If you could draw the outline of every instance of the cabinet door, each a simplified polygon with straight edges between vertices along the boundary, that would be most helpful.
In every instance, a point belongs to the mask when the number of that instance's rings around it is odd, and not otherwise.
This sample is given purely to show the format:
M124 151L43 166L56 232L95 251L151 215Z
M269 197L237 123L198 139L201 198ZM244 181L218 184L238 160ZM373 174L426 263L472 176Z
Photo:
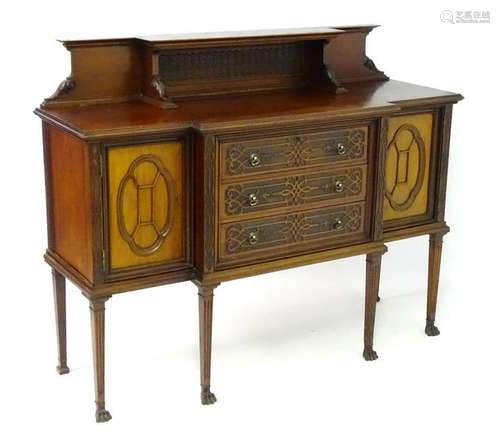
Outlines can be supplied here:
M148 266L161 264L163 269L186 260L186 212L184 200L185 196L183 161L183 143L173 142L110 147L107 156L107 193L109 234L108 238L109 256L108 265L111 272L121 269Z
M417 223L432 218L432 190L431 167L433 151L433 124L435 116L431 111L426 113L412 114L395 117L389 119L388 129L386 159L384 213L384 220L386 228L403 224Z

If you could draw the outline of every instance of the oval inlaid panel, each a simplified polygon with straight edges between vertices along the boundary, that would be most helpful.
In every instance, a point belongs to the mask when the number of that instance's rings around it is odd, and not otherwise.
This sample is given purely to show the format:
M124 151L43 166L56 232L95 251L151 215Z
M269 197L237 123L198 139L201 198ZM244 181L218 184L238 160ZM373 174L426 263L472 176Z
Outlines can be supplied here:
M426 163L426 157L424 141L417 128L410 124L403 124L395 132L387 147L387 163L394 167L393 172L386 172L386 196L392 208L399 211L404 211L410 207L421 189L424 182L424 178Z
M127 243L132 251L140 255L150 255L161 247L172 226L175 206L175 185L172 177L159 158L150 154L138 156L131 164L126 174L120 182L117 199L117 221L120 235Z

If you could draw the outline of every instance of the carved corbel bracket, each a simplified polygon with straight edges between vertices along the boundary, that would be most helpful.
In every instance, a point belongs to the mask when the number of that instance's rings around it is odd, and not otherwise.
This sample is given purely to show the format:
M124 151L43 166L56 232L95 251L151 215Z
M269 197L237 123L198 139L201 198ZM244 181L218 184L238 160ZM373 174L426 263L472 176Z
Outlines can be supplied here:
M366 56L365 60L363 64L367 69L373 72L382 74L384 73L379 70L378 70L375 64L372 59L367 56Z
M49 107L53 103L63 100L76 86L76 83L72 76L68 76L66 79L61 82L54 93L49 97L44 100L41 105L41 108L45 108Z
M365 55L365 60L363 64L365 68L369 71L378 79L384 80L388 80L389 78L384 72L379 70L376 66L372 59Z
M177 108L178 106L172 100L170 96L168 96L166 86L163 80L160 75L156 74L152 76L150 85L157 95L155 98L150 98L153 100L157 100L156 104L158 104L164 108Z
M168 109L177 108L178 106L167 93L167 89L165 84L163 80L160 75L153 75L149 85L147 94L143 95L141 99L145 102L163 108Z

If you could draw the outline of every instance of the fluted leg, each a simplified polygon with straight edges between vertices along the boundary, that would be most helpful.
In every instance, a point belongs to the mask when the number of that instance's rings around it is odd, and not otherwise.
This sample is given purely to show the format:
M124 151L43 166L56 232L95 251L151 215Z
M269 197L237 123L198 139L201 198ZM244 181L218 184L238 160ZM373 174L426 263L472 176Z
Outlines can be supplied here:
M62 275L54 269L52 269L53 289L55 310L58 352L58 364L56 369L59 374L65 374L69 372L69 369L67 365L67 349L66 326L66 296L65 279L63 275Z
M380 275L381 261L382 252L367 254L366 263L366 280L365 303L364 341L364 347L363 356L365 360L370 361L376 360L378 357L377 353L373 350L373 342L376 306L378 295Z
M427 303L427 309L425 333L429 336L436 336L440 334L439 329L434 325L436 312L439 278L441 257L442 251L443 235L441 232L436 234L431 234L429 241L429 255L428 278Z
M93 353L95 392L96 414L96 422L108 422L111 418L111 414L105 408L105 302L110 297L90 299L90 307L92 334Z
M201 399L202 405L208 405L216 402L216 397L210 390L211 358L212 328L213 304L213 291L217 285L212 285L208 286L198 285L199 305L199 334L200 356Z

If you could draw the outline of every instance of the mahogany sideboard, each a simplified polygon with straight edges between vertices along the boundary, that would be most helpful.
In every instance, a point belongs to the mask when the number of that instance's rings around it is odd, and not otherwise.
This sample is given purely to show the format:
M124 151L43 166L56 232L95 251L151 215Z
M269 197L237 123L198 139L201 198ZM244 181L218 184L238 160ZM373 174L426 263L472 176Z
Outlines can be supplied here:
M207 34L169 35L154 37L62 41L71 54L71 75L34 111L42 119L47 202L48 246L44 259L52 267L59 355L58 373L67 373L66 340L65 278L71 280L90 302L95 380L96 421L103 422L112 419L104 404L105 303L113 294L189 280L197 285L199 300L201 402L208 405L217 401L210 387L213 291L221 282L287 268L357 255L366 254L364 359L374 361L373 336L382 255L387 242L420 235L430 235L426 325L425 333L431 337L439 334L435 321L442 238L449 231L444 215L452 105L462 99L461 95L388 79L365 54L365 38L375 26L353 26Z

